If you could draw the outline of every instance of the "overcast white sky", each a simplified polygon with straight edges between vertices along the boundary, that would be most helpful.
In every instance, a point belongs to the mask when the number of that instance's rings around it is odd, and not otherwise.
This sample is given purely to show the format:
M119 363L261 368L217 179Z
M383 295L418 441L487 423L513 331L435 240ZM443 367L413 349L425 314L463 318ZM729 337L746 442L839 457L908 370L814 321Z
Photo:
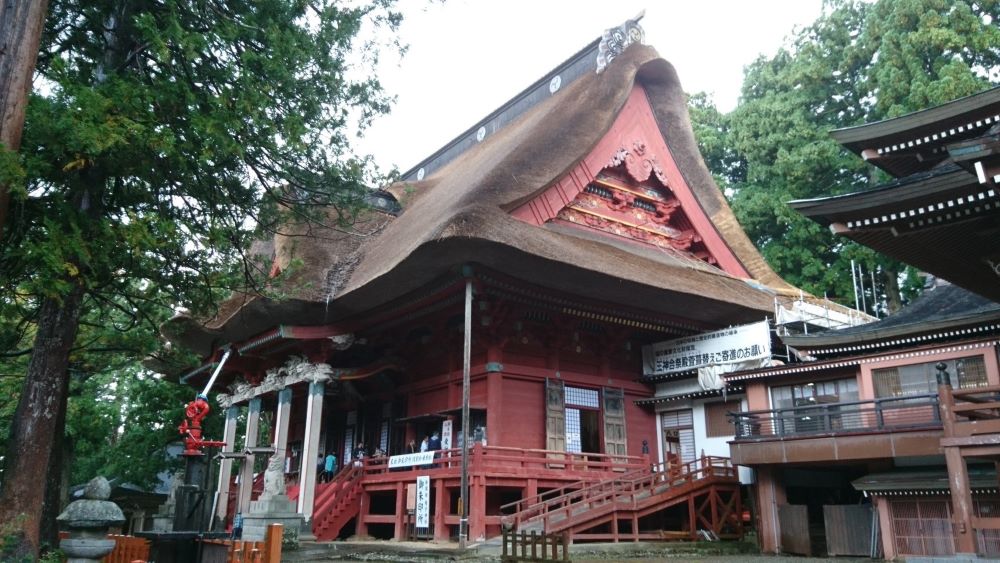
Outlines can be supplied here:
M641 24L646 34L646 43L656 48L660 55L675 65L685 92L710 91L722 111L734 108L741 88L743 67L760 54L773 54L795 28L810 24L821 12L821 0L604 0L448 0L443 3L427 3L423 0L401 0L405 18L399 33L410 48L404 58L387 57L378 72L386 90L399 97L391 115L378 120L357 144L358 152L373 154L385 170L394 165L406 171L588 44L609 27L616 26L646 10Z

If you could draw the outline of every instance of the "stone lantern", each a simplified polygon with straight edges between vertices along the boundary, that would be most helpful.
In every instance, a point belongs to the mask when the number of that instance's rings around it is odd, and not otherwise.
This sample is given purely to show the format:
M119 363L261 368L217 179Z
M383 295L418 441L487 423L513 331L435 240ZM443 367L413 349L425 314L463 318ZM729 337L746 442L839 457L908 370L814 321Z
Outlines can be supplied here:
M110 484L104 477L98 476L90 481L84 491L83 499L71 502L57 518L59 527L69 532L69 537L60 541L60 547L67 556L67 563L81 563L98 562L115 548L115 540L106 538L109 527L120 526L125 522L124 514L118 506L109 500L111 492Z

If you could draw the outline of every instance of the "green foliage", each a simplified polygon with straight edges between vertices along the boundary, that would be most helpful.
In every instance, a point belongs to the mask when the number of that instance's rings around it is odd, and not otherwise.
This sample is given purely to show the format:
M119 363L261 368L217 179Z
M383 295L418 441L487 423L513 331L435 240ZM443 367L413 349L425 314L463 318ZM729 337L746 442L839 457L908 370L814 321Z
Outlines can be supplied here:
M158 452L172 438L191 390L160 382L136 363L147 356L180 366L192 360L178 350L160 350L158 326L182 306L198 317L212 317L216 302L233 290L266 292L267 259L249 255L250 242L271 236L283 223L327 220L331 205L345 222L363 205L366 186L379 180L370 158L353 154L348 140L375 116L388 110L390 102L370 69L383 48L398 48L394 32L401 19L390 0L355 2L280 0L243 1L51 0L37 66L40 86L29 102L20 154L0 151L0 177L18 185L0 248L0 429L6 433L31 350L41 299L60 298L78 282L86 288L79 333L70 358L71 393L66 428L76 451L73 480L84 481L98 473L146 485L167 463ZM360 30L375 40L361 42Z
M850 261L854 259L879 275L877 297L881 308L892 310L901 295L896 285L904 266L828 232L789 209L787 201L837 195L869 188L889 178L842 148L828 136L833 129L876 121L928 107L983 90L1000 80L1000 9L997 1L977 2L933 0L882 0L871 3L851 0L832 0L825 5L824 14L771 57L761 57L746 68L741 102L729 115L721 115L696 95L690 102L695 131L710 168L721 177L738 219L774 269L787 280L810 292L853 305ZM904 273L903 298L920 282L912 273Z

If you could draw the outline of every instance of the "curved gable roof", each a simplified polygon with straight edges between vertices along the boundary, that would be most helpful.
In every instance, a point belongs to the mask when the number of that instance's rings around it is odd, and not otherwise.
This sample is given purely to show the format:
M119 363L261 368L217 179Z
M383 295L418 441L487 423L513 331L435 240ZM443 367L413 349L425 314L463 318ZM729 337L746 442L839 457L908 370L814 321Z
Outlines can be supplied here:
M354 245L326 245L321 238L300 238L294 242L299 255L310 257L296 277L305 288L281 303L259 298L200 329L189 318L174 321L173 339L203 350L206 341L234 342L281 323L308 324L332 323L358 314L425 286L462 263L479 263L527 281L580 296L665 313L682 309L709 327L756 320L773 311L774 294L799 295L799 291L776 275L745 235L700 156L691 127L685 97L673 67L648 46L632 45L601 72L583 75L420 181L399 183L388 188L404 208L392 221L381 221ZM697 204L754 280L741 280L690 256L592 237L569 229L538 227L511 217L510 210L548 189L590 152L608 132L636 84L643 88L661 134Z

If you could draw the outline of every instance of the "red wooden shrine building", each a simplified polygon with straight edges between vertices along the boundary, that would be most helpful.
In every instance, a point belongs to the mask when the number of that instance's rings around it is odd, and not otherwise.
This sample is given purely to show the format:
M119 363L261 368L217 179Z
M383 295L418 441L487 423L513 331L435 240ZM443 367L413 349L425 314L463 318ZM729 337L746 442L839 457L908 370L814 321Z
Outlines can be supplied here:
M288 298L236 297L222 304L219 315L205 324L180 316L164 327L171 341L202 353L206 364L183 375L183 382L201 388L227 349L231 351L215 387L227 415L226 449L256 454L222 462L220 516L248 511L253 479L269 454L281 460L300 514L321 541L352 534L401 539L412 533L407 491L418 475L431 476L429 537L454 537L459 519L459 469L465 284L472 283L470 434L475 443L470 455L469 538L495 537L506 512L524 529L544 519L548 530L569 530L578 539L694 536L699 528L733 536L740 533L739 484L727 459L703 457L668 472L650 472L650 464L662 459L657 413L647 404L655 385L642 379L642 345L763 319L774 312L775 296L800 294L771 271L742 231L697 151L680 83L672 66L647 46L616 42L607 33L403 176L397 184L372 194L372 206L347 231L314 229L305 236L278 236L264 250L284 276ZM450 429L434 463L390 470L376 451L401 454L410 440ZM341 469L333 484L317 483L317 457L334 451ZM628 486L632 501L597 511L597 501ZM368 455L360 466L346 462L361 443ZM570 519L566 506L590 506ZM629 23L621 36L642 32ZM235 486L224 476L241 474Z

